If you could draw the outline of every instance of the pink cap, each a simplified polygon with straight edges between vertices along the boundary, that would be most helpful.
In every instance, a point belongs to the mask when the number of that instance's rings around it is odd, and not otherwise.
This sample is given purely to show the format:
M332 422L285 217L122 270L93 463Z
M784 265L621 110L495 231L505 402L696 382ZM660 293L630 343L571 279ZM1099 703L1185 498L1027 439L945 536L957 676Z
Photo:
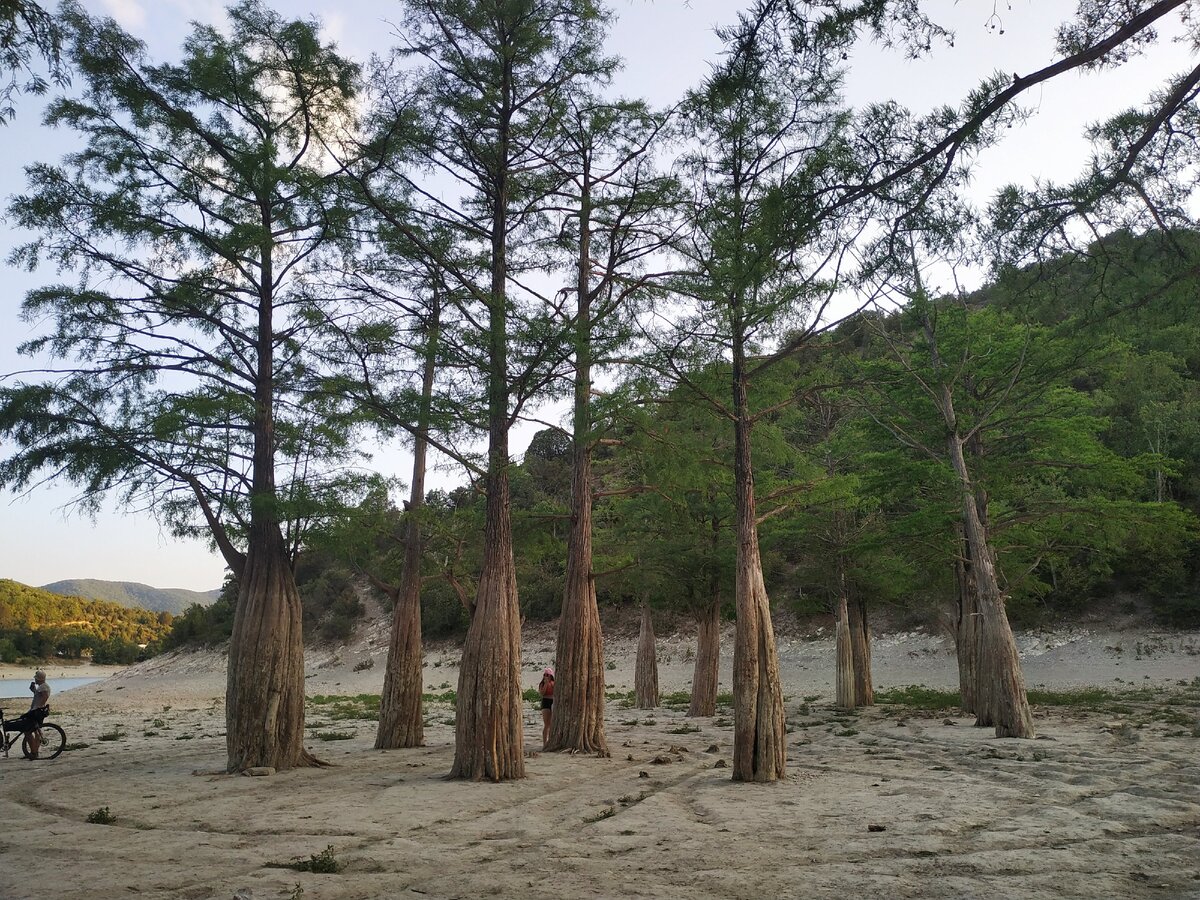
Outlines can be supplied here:
M544 675L548 675L554 678L554 672L553 668L547 667L544 670Z

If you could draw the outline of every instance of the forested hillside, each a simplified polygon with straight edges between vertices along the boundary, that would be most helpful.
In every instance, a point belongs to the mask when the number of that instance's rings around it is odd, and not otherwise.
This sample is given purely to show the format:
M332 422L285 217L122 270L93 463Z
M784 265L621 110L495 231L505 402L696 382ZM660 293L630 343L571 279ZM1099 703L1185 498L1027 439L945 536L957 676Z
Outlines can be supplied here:
M192 604L209 605L215 601L219 594L219 590L200 592L176 588L156 588L141 583L109 581L94 579L69 579L41 586L45 590L57 594L103 600L131 608L139 608L159 612L165 611L177 616Z
M961 305L943 303L939 338L963 365L961 416L991 405L1006 390L998 422L976 440L981 482L990 498L998 563L1013 619L1027 625L1085 614L1092 608L1148 607L1164 625L1194 624L1200 617L1200 350L1200 327L1188 307L1189 293L1200 289L1194 278L1178 282L1152 305L1141 301L1148 280L1174 281L1189 264L1151 240L1112 239L1103 274L1088 257L1061 260L1051 270L1011 272ZM878 323L864 317L848 321L805 361L781 366L756 385L751 402L762 409L796 396L762 423L757 474L765 498L761 531L767 580L777 603L801 616L832 612L839 584L888 620L937 628L946 622L956 595L955 506L949 473L915 445L941 427L891 354ZM598 454L595 546L598 600L608 606L641 603L701 619L715 604L725 617L732 615L732 444L724 424L680 389L639 416L625 416L614 439ZM359 611L348 578L356 572L382 586L398 584L403 566L403 516L381 486L356 513L320 532L298 570L308 636L343 637ZM559 430L540 431L511 475L518 587L523 615L535 622L559 615L565 575L572 441ZM437 638L465 630L482 551L483 496L466 486L425 496L422 613L425 633ZM175 643L226 637L233 614L222 607L177 620ZM697 387L718 382L723 373L716 367L695 374ZM887 332L893 346L905 323L897 316Z
M85 655L100 663L129 663L145 652L138 645L153 645L169 633L172 617L170 613L127 608L113 603L60 595L5 579L0 579L0 661L11 662L21 659L34 660L61 657L77 659Z

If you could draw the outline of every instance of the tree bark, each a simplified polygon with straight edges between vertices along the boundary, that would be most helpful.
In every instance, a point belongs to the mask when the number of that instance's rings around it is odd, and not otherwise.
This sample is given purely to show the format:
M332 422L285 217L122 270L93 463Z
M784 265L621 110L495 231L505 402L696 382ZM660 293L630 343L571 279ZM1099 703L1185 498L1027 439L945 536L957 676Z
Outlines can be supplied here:
M1005 609L1005 599L999 586L986 526L986 497L973 483L964 451L965 440L960 433L952 390L943 378L934 397L946 427L946 441L950 463L958 481L963 533L968 551L969 568L975 589L978 636L974 690L974 704L979 726L993 724L998 737L1034 738L1034 729L1020 666L1019 656ZM943 367L932 322L927 313L921 319L934 371L942 375Z
M1006 614L1003 594L1000 590L985 529L978 514L976 499L963 451L963 442L955 431L948 438L951 461L959 480L964 530L970 552L970 561L977 590L980 637L976 687L976 713L985 721L994 724L997 737L1031 738L1035 736L1031 712L1028 703L1015 641Z
M858 706L854 662L854 657L849 618L849 606L845 590L838 591L836 622L835 657L835 705L844 709L852 709Z
M230 644L227 677L226 708L227 771L236 773L255 766L268 766L280 770L321 764L304 749L304 664L300 598L278 525L256 526L255 531L266 532L251 542L239 584L239 592Z
M503 163L493 174L490 301L488 305L488 346L487 399L489 440L483 561L476 600L463 651L457 692L455 753L450 778L500 781L525 777L520 677L521 632L512 538L509 474L509 391L507 313L508 154L509 88L507 74L502 93L505 106L497 152Z
M375 749L417 747L423 745L423 659L421 605L421 574L422 550L421 513L423 506L428 442L426 432L430 423L435 365L440 323L440 309L435 290L427 336L417 434L414 443L413 471L406 527L404 566L399 590L396 594Z
M850 641L852 649L855 680L855 696L859 706L869 706L874 704L873 683L871 657L870 632L865 601L850 596L848 603L850 634Z
M643 601L640 633L637 648L635 667L635 706L640 709L650 709L657 708L659 704L659 691L655 636L649 604Z
M504 470L489 474L484 557L473 615L464 646L459 677L456 710L455 753L450 778L501 781L524 777L522 700L520 685L520 623L510 521L508 473Z
M961 523L957 529L959 536L959 553L954 562L956 587L955 636L962 712L971 715L977 714L976 689L979 646L979 630L978 607L973 571L970 562L970 552ZM992 724L979 722L977 717L977 724Z
M720 608L719 583L714 573L712 580L710 601L697 618L698 629L697 649L690 702L688 716L715 716L719 683L720 637Z
M590 410L592 354L590 272L591 267L589 171L585 163L582 181L577 291L578 305L575 328L575 369L574 390L572 504L564 598L556 650L556 688L547 751L568 750L609 756L604 727L605 695L603 640L593 570L593 496L591 461L592 426Z
M745 361L740 322L735 321L733 353L733 405L735 433L735 506L737 542L735 581L735 593L737 614L734 659L734 727L733 780L770 782L784 778L786 773L786 737L781 683L769 602L763 578L758 538L751 450L751 423L745 375Z
M257 312L254 433L250 506L251 518L245 562L239 575L239 593L231 637L227 673L226 712L227 771L238 772L257 765L281 769L322 764L304 748L304 669L301 603L283 533L273 511L277 498L275 472L273 273L273 243L269 237L260 247L261 266ZM271 234L270 200L262 201L264 233Z

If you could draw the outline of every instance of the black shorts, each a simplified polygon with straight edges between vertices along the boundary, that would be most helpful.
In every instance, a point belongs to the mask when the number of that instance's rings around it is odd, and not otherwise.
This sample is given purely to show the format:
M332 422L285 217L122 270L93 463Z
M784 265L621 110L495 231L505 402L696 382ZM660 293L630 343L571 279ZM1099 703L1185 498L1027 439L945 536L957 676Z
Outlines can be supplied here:
M541 701L541 710L551 710L553 703L553 698L549 697L543 697Z

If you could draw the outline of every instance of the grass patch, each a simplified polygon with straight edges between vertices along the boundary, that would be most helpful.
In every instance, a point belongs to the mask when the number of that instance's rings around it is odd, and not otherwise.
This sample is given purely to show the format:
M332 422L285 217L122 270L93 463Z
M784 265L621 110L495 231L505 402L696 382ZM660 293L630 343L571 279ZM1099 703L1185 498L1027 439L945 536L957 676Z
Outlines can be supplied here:
M64 745L63 750L65 752L86 749L91 745L85 742L80 742L78 743L68 743Z
M906 687L875 691L874 696L875 702L879 704L891 704L926 710L940 710L961 707L961 697L958 691L949 691L937 690L917 685L911 685Z
M686 723L675 728L669 729L667 733L676 734L682 734L697 733L702 730L697 726Z
M98 735L98 740L103 741L116 741L121 739L125 736L121 731L119 726L114 726L113 730Z
M660 704L664 707L678 711L684 710L690 705L691 697L690 692L684 691L671 692L660 696Z
M270 862L265 865L270 868L281 868L304 872L310 872L320 874L336 874L344 870L344 864L337 859L332 845L328 845L323 851L312 855L307 859L297 858L287 862Z
M344 695L312 695L307 698L308 703L321 709L322 714L332 721L355 720L378 721L381 699L377 694ZM423 700L430 701L432 695L423 695Z
M333 741L349 740L354 738L355 734L351 732L331 731L314 732L313 737L319 740L328 742Z
M116 823L116 816L113 815L108 807L104 806L95 810L86 817L86 821L90 824L97 824L106 825Z
M593 816L586 817L582 820L586 824L591 824L614 816L616 812L616 806L608 806L601 810L600 812Z

